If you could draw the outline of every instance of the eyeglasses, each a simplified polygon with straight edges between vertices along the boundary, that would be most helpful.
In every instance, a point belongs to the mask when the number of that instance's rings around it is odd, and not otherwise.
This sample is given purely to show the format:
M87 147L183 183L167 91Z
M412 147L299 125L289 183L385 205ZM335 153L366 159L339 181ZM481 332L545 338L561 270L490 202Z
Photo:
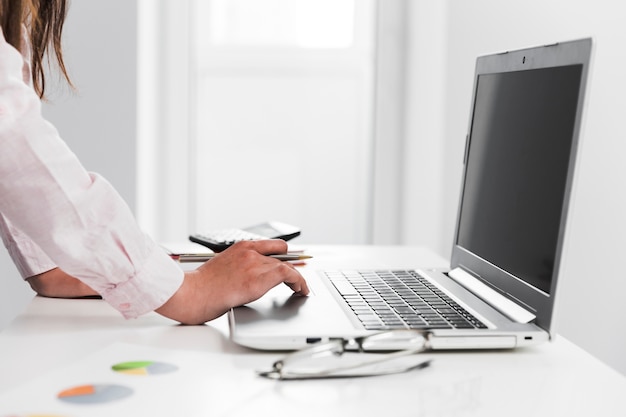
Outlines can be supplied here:
M331 339L327 342L321 342L289 354L283 358L273 363L270 370L256 372L259 375L270 379L281 380L360 377L384 375L406 372L427 367L432 362L414 354L420 353L430 349L430 332L419 330L395 330L378 333L372 335L345 339L341 338Z

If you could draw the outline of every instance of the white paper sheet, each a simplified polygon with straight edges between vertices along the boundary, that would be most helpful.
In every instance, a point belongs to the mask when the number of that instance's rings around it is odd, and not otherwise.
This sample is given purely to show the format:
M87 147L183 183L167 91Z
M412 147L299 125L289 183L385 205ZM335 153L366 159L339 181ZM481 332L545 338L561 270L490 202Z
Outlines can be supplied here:
M0 395L0 417L46 415L74 417L83 415L94 416L173 416L228 415L237 402L238 393L247 392L249 396L253 391L264 388L248 386L257 378L251 368L238 366L232 361L240 361L245 358L194 351L162 349L137 345L119 343L107 347L84 358L79 358L72 364L49 373ZM137 368L137 372L118 372L112 369L113 365L131 361L144 361L159 362L156 367ZM65 390L83 386L95 386L95 391L91 394L78 395L59 398L59 394ZM110 399L106 402L93 402L99 399ZM230 373L230 378L222 378L226 372Z

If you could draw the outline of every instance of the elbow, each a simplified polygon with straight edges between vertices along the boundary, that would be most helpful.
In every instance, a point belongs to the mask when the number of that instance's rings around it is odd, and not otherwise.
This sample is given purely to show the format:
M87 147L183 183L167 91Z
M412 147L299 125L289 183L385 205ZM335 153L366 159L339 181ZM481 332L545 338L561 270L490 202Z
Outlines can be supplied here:
M33 276L26 280L32 289L37 295L45 297L53 297L50 291L50 286L46 284L46 281L41 279L40 276Z

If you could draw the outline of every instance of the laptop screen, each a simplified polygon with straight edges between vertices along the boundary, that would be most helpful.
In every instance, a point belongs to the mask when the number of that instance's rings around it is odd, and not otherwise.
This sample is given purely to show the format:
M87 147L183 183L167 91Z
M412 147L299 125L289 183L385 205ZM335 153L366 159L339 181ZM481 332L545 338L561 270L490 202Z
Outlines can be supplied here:
M550 291L565 200L565 194L578 102L582 65L566 66L479 75L476 89L470 143L467 157L465 182L456 244L546 293Z

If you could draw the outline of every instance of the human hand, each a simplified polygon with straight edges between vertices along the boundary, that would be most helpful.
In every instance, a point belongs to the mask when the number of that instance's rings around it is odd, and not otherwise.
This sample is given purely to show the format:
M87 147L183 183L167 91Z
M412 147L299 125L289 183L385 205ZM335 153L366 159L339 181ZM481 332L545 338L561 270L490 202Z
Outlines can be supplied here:
M307 295L309 290L305 280L293 265L264 255L287 253L287 244L281 240L240 241L194 270L186 272L183 284L179 289L163 306L156 310L160 314L186 324L200 324L221 316L231 308L256 300L265 294L268 290L281 283L288 285L296 294Z

